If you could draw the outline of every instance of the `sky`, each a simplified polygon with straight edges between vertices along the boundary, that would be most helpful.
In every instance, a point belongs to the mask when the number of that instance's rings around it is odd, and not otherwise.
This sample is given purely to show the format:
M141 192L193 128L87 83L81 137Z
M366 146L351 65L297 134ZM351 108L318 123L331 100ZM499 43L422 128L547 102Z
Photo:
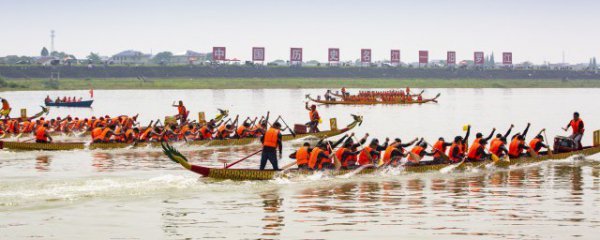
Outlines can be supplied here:
M562 62L563 51L567 63L588 62L591 57L600 56L600 23L599 18L600 1L588 0L504 0L500 1L478 0L415 0L411 1L397 0L346 0L342 1L322 0L221 0L217 1L191 0L108 0L96 1L54 0L50 1L12 0L0 0L0 55L39 55L43 46L50 47L50 30L56 30L55 49L83 58L93 51L107 57L124 50L132 49L155 54L162 51L181 53L187 50L210 52L213 46L227 46L227 58L250 59L252 47L266 47L266 60L289 59L290 47L303 47L305 60L327 61L327 48L340 48L341 60L358 60L362 48L371 48L374 60L389 59L391 49L401 49L401 61L408 62L418 61L418 50L429 50L429 59L445 59L446 51L456 51L458 60L473 59L473 51L494 52L498 62L502 52L512 52L514 62L531 61L535 63Z

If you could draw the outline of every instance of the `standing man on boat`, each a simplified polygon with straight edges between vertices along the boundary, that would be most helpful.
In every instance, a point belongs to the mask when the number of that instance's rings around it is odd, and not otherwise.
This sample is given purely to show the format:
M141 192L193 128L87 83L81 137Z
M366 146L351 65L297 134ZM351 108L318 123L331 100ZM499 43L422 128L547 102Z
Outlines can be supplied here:
M188 113L189 113L183 103L181 99L178 103L178 105L172 105L173 107L177 107L178 111L178 113L176 116L176 118L180 120L180 124L182 125L187 121Z
M266 166L267 160L272 164L273 170L279 170L278 165L278 161L277 150L279 150L279 159L282 155L282 142L281 125L278 121L272 124L272 125L261 138L261 140L263 147L260 165L260 170L264 170Z
M5 117L5 119L9 119L9 115L12 109L11 110L10 105L7 99L3 98L0 98L2 103L2 109L0 111L0 118L3 117Z
M311 105L309 109L308 102L306 102L305 107L309 112L309 116L310 122L309 121L306 125L310 128L309 132L312 133L320 132L319 128L318 130L318 125L321 119L319 114L316 108L316 105Z
M572 133L570 137L575 143L575 147L580 150L582 149L581 139L582 139L585 130L584 125L584 123L580 117L578 112L573 113L573 118L567 125L563 130L566 132L570 128L572 129Z

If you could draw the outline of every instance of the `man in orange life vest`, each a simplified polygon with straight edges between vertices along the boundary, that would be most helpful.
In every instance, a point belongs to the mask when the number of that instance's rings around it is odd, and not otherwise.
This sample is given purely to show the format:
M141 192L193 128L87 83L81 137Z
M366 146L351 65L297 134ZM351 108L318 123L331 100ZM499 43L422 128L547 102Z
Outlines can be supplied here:
M180 100L178 103L178 105L173 105L173 107L177 107L178 111L178 113L176 116L176 118L180 120L180 124L184 124L187 120L188 114L189 113L186 108L183 104L184 103Z
M485 139L479 139L478 141L474 142L472 146L471 145L467 154L467 161L470 162L482 161L483 160L489 158L490 154L485 153L485 145L487 144L487 140Z
M524 155L523 151L529 149L529 148L525 143L525 139L531 124L529 123L528 123L526 128L523 132L521 135L521 133L517 133L513 136L509 145L508 155L512 158L518 158Z
M428 145L427 144L423 138L421 138L421 139L411 150L412 154L409 154L406 162L405 165L409 166L432 164L432 161L421 162L420 160L425 156L433 156L438 150L433 148L433 152L427 152L426 150ZM413 158L413 153L415 155L419 157L420 159L417 159Z
M508 154L508 150L506 147L507 140L505 136L500 136L498 139L498 137L494 139L491 141L489 150L490 154L493 154L499 157L500 157L504 156Z
M36 130L35 135L36 143L49 143L53 141L52 137L48 134L48 123L46 123L42 126L39 126Z
M359 155L358 163L362 166L364 165L373 164L373 165L377 164L379 159L381 156L381 152L385 150L388 146L389 138L386 138L386 141L383 146L379 144L379 140L375 138L370 142L369 146L367 146L363 149Z
M278 165L278 161L277 150L279 150L279 158L281 158L282 152L282 142L281 125L278 121L272 124L272 125L261 138L261 142L263 143L263 147L260 165L260 170L264 170L266 166L267 160L272 164L273 170L279 170Z
M418 139L419 138L416 138L412 141L408 143L404 144L402 144L402 142L400 138L396 138L385 150L382 158L384 165L390 165L397 166L402 158L407 156L405 148L410 146L415 143Z
M445 139L442 137L440 137L437 142L433 145L433 148L437 150L433 157L433 161L431 161L435 164L441 164L446 163L446 160L443 158L442 153L445 153L448 147L452 146L453 143L451 142L445 142Z
M296 152L292 153L289 157L292 159L296 159L296 164L298 169L301 170L308 170L310 169L308 165L310 154L313 150L308 142L305 142L302 147L299 148Z
M310 120L306 125L310 128L310 131L308 131L312 133L319 132L321 131L318 129L318 125L320 120L320 116L317 110L316 109L316 105L311 105L309 109L308 102L306 102L305 107L309 112L309 116Z
M579 115L578 111L573 114L573 118L567 125L563 130L566 132L570 128L572 129L572 133L570 137L575 143L575 147L578 149L582 149L581 139L582 139L585 130L583 121L582 120L579 116Z
M547 149L550 147L544 143L544 139L541 134L538 134L535 138L530 141L529 146L536 154L540 154L539 153L542 148L546 148ZM543 129L542 131L544 131Z

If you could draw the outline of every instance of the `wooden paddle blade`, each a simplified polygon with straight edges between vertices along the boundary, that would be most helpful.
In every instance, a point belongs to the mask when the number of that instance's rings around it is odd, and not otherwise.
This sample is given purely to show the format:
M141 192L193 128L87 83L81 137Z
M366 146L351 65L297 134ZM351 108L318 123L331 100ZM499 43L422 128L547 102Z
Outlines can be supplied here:
M500 159L497 155L492 153L491 156L491 158L494 163L499 161Z
M413 159L417 162L420 162L421 161L421 157L418 155L412 152L409 152L410 155L412 159Z
M528 148L528 151L531 156L531 157L536 158L538 157L538 155L534 150L530 148L529 150Z

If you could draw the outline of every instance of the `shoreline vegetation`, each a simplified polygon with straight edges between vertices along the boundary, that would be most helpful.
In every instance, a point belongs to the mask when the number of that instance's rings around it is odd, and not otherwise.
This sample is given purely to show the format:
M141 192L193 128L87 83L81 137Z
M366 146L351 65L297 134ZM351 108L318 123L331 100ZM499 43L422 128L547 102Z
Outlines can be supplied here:
M326 78L198 78L194 79L186 78L162 78L150 79L128 78L117 78L89 79L62 79L58 80L38 79L0 79L0 91L61 90L77 90L100 89L108 90L115 89L287 89L310 88L329 88L338 89L342 87L351 88L403 88L408 86L412 88L600 88L600 80L574 80L524 79L520 80L510 79L407 79L372 78L348 79Z

